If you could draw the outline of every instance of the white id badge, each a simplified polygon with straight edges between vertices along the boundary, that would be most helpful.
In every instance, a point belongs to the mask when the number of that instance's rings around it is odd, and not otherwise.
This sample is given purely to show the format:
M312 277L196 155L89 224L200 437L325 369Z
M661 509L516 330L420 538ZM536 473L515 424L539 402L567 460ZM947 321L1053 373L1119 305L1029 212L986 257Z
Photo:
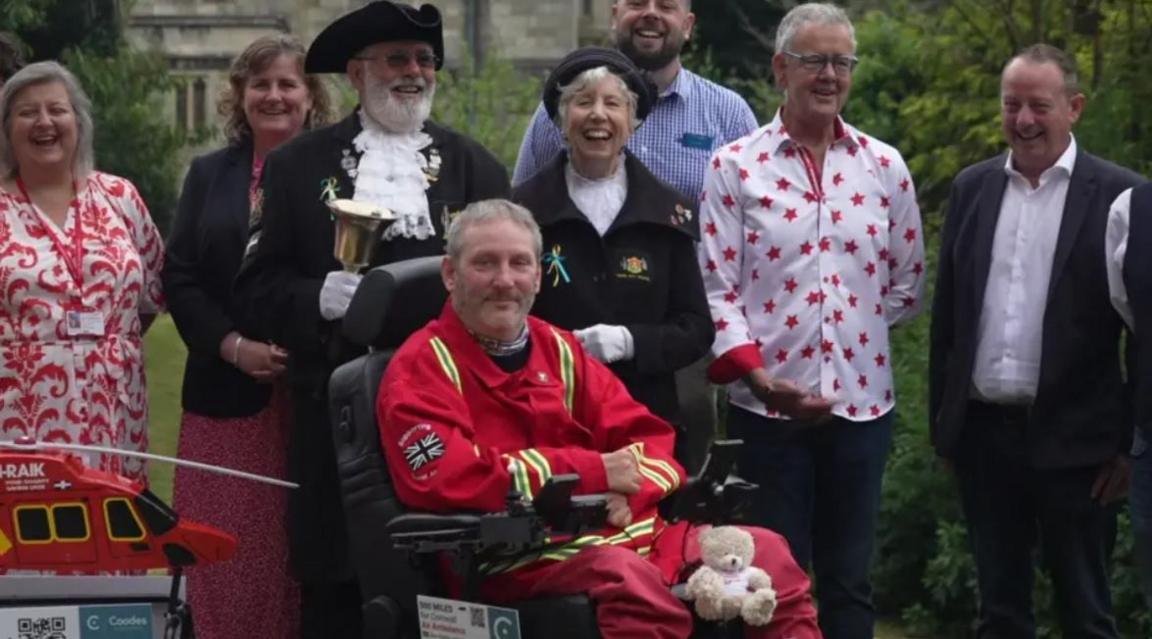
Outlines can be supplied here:
M66 327L68 335L73 337L80 336L103 336L105 331L105 318L103 312L95 310L83 310L71 309L66 311Z

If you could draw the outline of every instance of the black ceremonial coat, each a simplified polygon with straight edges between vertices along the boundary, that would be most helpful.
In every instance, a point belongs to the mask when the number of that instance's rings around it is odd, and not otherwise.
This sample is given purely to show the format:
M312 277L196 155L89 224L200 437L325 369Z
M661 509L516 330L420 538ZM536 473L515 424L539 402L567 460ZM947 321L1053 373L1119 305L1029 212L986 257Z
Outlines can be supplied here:
M293 398L293 419L288 466L290 478L302 484L289 501L290 562L302 582L350 579L342 508L336 476L333 448L327 414L327 380L335 366L358 355L360 351L341 341L338 323L324 320L319 311L319 293L327 273L343 268L333 256L334 226L323 197L331 184L337 197L351 198L354 192L354 173L359 157L352 142L362 129L357 112L337 123L298 136L267 156L262 175L263 200L252 220L248 250L234 287L246 328L290 350L291 358L287 375ZM443 253L445 224L449 215L473 201L508 196L510 188L506 169L476 141L427 121L424 128L434 142L422 151L429 160L430 186L426 193L436 234L425 240L398 237L378 244L370 266Z
M569 198L564 171L568 153L560 154L514 191L513 199L532 211L541 228L544 242L543 281L531 313L565 329L574 330L600 323L625 326L633 336L634 359L609 365L636 399L646 405L652 412L678 425L679 408L674 373L706 354L715 336L695 249L698 232L697 211L691 201L651 174L637 158L625 151L628 190L623 207L603 237Z

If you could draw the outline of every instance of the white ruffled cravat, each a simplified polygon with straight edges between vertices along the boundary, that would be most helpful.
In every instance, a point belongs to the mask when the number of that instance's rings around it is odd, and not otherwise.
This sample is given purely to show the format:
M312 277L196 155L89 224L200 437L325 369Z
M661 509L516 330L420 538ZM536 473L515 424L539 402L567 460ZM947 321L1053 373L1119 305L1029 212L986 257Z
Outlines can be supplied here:
M571 162L565 163L565 177L569 195L576 207L587 217L600 235L604 235L618 215L625 201L628 187L623 155L614 174L608 177L599 179L588 179L578 174L573 167Z
M353 199L369 202L390 209L398 219L388 226L383 235L384 240L402 237L424 240L436 233L430 215L426 193L429 183L425 170L429 162L420 151L434 142L424 131L400 134L385 131L361 111L360 118L363 129L352 142L361 155L355 180Z

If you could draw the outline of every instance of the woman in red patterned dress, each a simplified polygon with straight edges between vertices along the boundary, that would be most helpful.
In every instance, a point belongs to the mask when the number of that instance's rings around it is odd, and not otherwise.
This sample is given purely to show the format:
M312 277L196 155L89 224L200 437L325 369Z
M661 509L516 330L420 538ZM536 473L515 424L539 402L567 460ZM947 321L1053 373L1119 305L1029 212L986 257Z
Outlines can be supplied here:
M218 109L227 119L228 146L194 160L186 178L168 248L163 280L171 314L189 350L183 385L183 414L179 444L180 457L277 477L284 475L287 449L287 405L273 384L283 370L289 353L255 335L238 332L231 297L231 283L244 255L250 216L260 215L260 175L266 153L307 128L325 124L329 99L318 79L303 75L304 47L289 35L257 38L234 62ZM184 516L228 530L240 539L235 559L189 572L188 595L199 639L242 637L287 638L299 635L299 595L297 585L288 572L285 520L287 494L284 489L178 468L175 480L175 506Z
M53 442L87 444L141 451L147 450L147 400L141 335L162 307L160 273L163 257L163 243L136 188L128 180L94 170L90 101L72 74L54 61L28 65L8 79L0 96L0 349L0 440L26 436ZM143 460L112 455L86 455L89 464L146 482Z

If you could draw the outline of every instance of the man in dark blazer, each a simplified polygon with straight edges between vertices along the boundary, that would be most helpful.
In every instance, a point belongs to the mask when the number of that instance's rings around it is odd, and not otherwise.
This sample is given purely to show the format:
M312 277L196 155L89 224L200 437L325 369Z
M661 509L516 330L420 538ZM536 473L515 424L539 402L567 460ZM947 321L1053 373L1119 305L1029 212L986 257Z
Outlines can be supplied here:
M1014 57L1004 69L1001 89L1003 130L1011 152L964 169L953 182L939 257L939 271L932 316L930 379L931 436L937 452L954 469L977 567L980 602L979 637L1019 638L1036 636L1032 604L1033 551L1039 540L1044 565L1051 574L1064 637L1117 638L1109 589L1109 562L1116 531L1116 499L1125 491L1132 430L1119 356L1122 321L1110 304L1103 248L1109 204L1140 177L1077 148L1071 129L1085 105L1072 59L1054 47L1036 44Z
M262 205L254 210L247 253L234 287L250 329L291 352L287 376L293 401L288 473L301 486L289 500L290 562L302 586L302 621L305 637L360 637L360 597L349 558L327 409L327 380L334 367L359 353L341 339L339 325L362 275L345 272L333 255L334 225L326 201L338 198L362 200L392 210L397 216L377 244L371 266L415 257L443 254L444 235L449 217L470 202L509 195L507 170L477 142L427 120L444 51L440 13L433 5L411 6L379 0L339 18L319 34L307 52L306 73L347 73L361 100L354 114L333 125L300 135L268 155L262 175Z

